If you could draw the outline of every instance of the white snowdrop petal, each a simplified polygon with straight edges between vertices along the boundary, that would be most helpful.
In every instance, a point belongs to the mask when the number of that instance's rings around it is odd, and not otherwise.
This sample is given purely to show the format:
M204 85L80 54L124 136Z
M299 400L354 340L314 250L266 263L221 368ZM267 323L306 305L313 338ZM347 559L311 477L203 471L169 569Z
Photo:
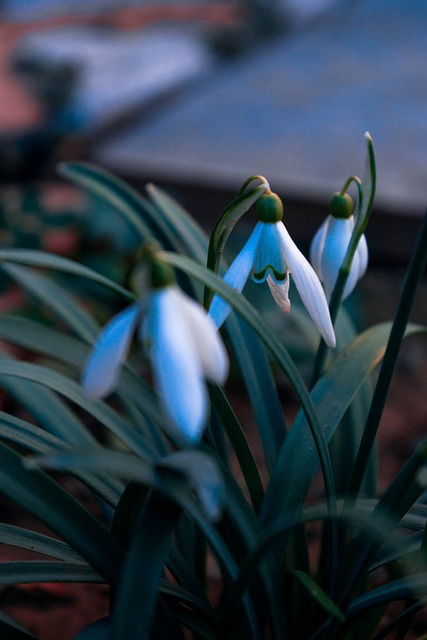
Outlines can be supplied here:
M262 223L258 222L252 233L242 249L235 258L224 277L224 281L239 292L242 291L252 269L256 253L258 243L262 233ZM209 308L208 314L219 329L231 311L231 306L226 302L216 293Z
M172 286L152 293L150 308L144 321L144 335L149 338L151 345L149 353L156 390L166 413L182 434L190 442L197 442L201 436L206 419L207 405L207 394L201 364L187 322L186 314L182 312L181 300Z
M328 216L319 228L315 234L312 240L310 247L310 261L313 267L321 281L323 281L322 266L321 259L328 227L330 222L331 216Z
M296 246L283 224L280 226L280 236L290 272L294 280L302 301L307 310L328 346L335 347L336 342L335 335L325 295L319 280L313 268Z
M82 385L85 395L91 398L102 398L109 394L117 384L121 366L127 356L132 338L141 312L139 305L132 305L113 317L100 334L89 356L84 369L82 379Z
M213 320L199 304L176 288L176 294L180 299L180 303L194 344L202 366L204 375L210 380L220 385L224 384L228 374L229 362L227 353L216 325Z
M344 260L347 251L353 228L353 221L349 219L342 219L331 217L324 243L322 254L320 259L321 263L322 281L324 285L327 297L331 296L337 280L338 274Z
M366 271L368 262L368 250L365 236L362 235L352 262L349 276L346 283L343 294L343 299L345 299L354 289L359 279L363 276Z

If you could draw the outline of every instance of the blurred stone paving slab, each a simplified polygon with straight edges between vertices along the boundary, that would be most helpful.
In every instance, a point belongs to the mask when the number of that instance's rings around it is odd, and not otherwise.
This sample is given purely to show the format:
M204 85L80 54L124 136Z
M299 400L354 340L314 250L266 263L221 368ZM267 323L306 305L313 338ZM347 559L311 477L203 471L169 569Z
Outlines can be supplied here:
M343 3L299 31L281 36L233 62L216 67L174 103L160 107L146 122L142 116L140 121L95 147L92 159L124 175L142 180L167 181L217 189L236 190L249 175L259 172L268 178L274 190L299 200L327 201L350 174L363 174L365 152L364 131L372 133L376 150L378 169L377 205L386 210L404 215L420 215L427 203L427 3L419 0L408 3L402 0L360 0Z

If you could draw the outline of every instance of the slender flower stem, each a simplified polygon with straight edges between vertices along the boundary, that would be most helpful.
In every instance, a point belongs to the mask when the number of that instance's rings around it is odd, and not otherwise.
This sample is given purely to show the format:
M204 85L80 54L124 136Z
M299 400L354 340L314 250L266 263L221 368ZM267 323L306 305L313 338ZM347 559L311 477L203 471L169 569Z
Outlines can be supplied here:
M340 192L340 195L344 195L353 181L356 185L358 190L359 200L359 204L362 202L363 198L363 187L362 182L360 178L356 176L350 176L346 181L343 186Z
M426 211L408 269L390 334L366 423L349 486L347 503L353 504L356 499L362 484L368 460L372 450L387 397L396 363L419 283L424 271L427 255L427 211Z

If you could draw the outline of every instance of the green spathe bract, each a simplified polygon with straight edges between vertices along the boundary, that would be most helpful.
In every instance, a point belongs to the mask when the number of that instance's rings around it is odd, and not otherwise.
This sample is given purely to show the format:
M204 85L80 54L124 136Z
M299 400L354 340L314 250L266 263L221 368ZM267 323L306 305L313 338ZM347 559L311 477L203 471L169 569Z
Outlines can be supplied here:
M364 177L351 176L332 200L329 221L318 236L314 262L330 300L330 313L317 277L284 228L282 202L262 175L251 176L220 215L210 238L170 195L150 184L144 197L109 172L87 163L68 163L60 171L124 218L144 248L123 260L138 266L130 279L133 292L75 261L41 251L13 248L0 250L1 268L31 299L37 314L0 314L0 339L20 348L19 356L0 352L0 382L11 399L0 414L0 476L2 493L45 523L52 535L0 522L0 542L40 553L43 559L3 561L0 584L49 581L102 582L110 585L110 614L80 630L75 640L206 639L340 640L404 638L427 599L425 482L426 445L423 441L380 495L375 488L375 441L401 344L406 336L426 333L426 327L409 323L411 309L425 265L427 248L427 216L413 252L394 319L357 331L341 303L361 275L358 255L372 210L376 176L372 138L366 133L367 159ZM285 316L274 306L252 305L242 293L247 278L266 283L282 311L290 311L289 283L292 278L317 329L303 308ZM247 242L222 279L221 258L234 226L253 206L260 217ZM102 521L69 493L69 483L59 483L42 469L73 474L102 507ZM0 630L11 640L35 637L8 616L0 614ZM283 413L285 382L299 402L298 412L287 425ZM266 311L287 323L280 337L268 322ZM229 362L218 329L227 316L222 332L231 358L231 384L225 384ZM355 208L347 191L352 186L358 188ZM317 354L318 330L334 351L321 341ZM97 318L113 318L101 329ZM312 391L305 382L312 367ZM374 386L370 375L379 368ZM23 406L26 415L12 413Z

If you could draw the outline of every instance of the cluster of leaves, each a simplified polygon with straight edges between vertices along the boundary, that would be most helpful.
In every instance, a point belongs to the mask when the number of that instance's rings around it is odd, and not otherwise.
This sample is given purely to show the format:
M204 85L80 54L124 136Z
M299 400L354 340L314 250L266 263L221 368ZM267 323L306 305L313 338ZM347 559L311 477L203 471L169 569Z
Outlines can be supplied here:
M31 363L0 353L0 384L33 419L0 412L0 486L2 493L31 512L56 534L56 538L3 523L0 527L0 542L37 551L49 560L4 562L0 577L1 585L48 581L108 583L111 595L111 614L79 632L77 640L163 638L182 640L191 632L196 638L243 638L250 639L385 638L397 629L402 639L427 595L424 477L427 443L422 443L381 497L371 481L374 440L403 337L424 328L408 324L410 310L426 258L427 224L423 225L411 260L394 321L376 325L358 335L342 309L336 323L338 350L324 367L325 354L318 356L310 393L288 351L256 309L205 266L210 238L176 202L154 186L147 187L148 197L141 196L109 173L87 164L70 163L62 167L62 173L116 210L142 241L155 237L164 249L161 257L180 272L180 285L201 301L204 289L220 293L236 310L226 323L227 342L238 366L256 421L267 468L260 469L225 390L210 386L211 417L200 447L182 450L175 431L169 430L152 389L132 363L125 366L117 390L108 401L87 399L77 381L100 326L73 291L76 282L87 282L109 291L126 304L134 295L110 279L74 261L38 250L0 249L0 267L49 312L51 323L6 314L0 315L0 337L31 354ZM102 507L107 524L94 516L48 473L50 468L71 473L88 488ZM301 407L291 425L286 425L272 369L282 371L298 397ZM243 190L230 206L231 218L237 219L259 197L259 186ZM0 612L0 627L5 637L21 639L34 637ZM305 499L320 466L324 484L324 499L312 505ZM220 593L212 598L208 568L214 560L220 575ZM310 561L309 539L315 525L320 530L316 562ZM403 601L400 611L380 625L389 604ZM383 360L373 394L369 374ZM228 233L219 224L217 248ZM67 273L69 288L52 276Z

